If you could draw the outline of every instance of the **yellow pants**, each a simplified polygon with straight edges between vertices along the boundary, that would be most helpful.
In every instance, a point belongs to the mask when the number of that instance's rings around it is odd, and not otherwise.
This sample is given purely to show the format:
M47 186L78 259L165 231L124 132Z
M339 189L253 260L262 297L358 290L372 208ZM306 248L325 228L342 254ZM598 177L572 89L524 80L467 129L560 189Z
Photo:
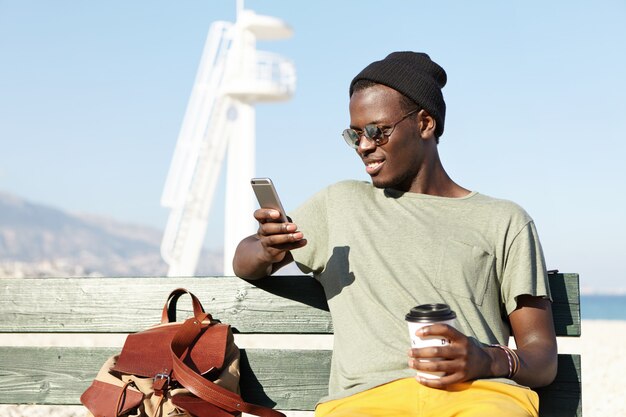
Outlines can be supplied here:
M460 417L481 417L538 417L538 409L539 403L537 394L532 390L503 383L482 380L458 384L443 390L426 387L412 377L391 382L348 397L319 404L315 412L315 417L443 417L451 416Z

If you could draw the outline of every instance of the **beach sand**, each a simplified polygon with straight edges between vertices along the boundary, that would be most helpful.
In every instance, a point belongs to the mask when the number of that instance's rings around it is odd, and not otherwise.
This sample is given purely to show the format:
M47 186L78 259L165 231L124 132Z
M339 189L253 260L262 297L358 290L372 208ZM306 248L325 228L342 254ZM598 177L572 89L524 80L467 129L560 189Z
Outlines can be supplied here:
M616 321L584 320L582 324L582 338L559 338L559 352L564 353L578 353L582 355L583 394L583 417L626 416L626 397L621 383L623 376L626 372L626 321ZM38 406L27 405L23 406L0 405L0 416L5 417L83 417L85 413L82 407ZM309 416L311 413L297 412L288 414L289 417ZM327 339L319 342L324 347L329 344ZM311 341L306 341L309 346ZM119 339L115 344L120 343Z
M626 374L626 321L582 320L582 338L559 338L559 352L564 353L578 353L582 355L582 361L583 417L620 416L626 416L626 402L625 389L621 384Z

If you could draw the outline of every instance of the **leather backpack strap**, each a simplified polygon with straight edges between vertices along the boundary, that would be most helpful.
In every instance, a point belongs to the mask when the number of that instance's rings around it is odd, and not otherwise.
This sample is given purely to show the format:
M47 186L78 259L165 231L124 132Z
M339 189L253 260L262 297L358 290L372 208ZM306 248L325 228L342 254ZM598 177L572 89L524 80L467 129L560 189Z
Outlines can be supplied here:
M206 326L199 321L192 318L187 320L174 337L171 343L173 371L173 377L193 394L199 398L205 401L218 406L225 410L232 412L244 412L263 417L285 417L284 414L270 408L249 403L244 401L241 396L222 387L204 378L184 363L182 357L187 349L190 345Z
M184 294L189 294L192 300L193 312L195 318L200 319L201 314L204 313L204 309L196 296L185 288L177 288L170 293L164 306L162 312L161 324L176 322L176 308L178 299ZM212 319L209 313L209 320L213 320Z

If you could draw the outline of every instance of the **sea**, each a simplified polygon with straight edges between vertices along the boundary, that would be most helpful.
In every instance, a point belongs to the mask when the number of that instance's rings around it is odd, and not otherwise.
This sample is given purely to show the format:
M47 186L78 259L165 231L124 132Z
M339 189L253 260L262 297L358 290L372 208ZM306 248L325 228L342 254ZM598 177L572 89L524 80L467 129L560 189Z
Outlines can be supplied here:
M584 320L621 320L626 321L626 295L593 295L581 295L581 318Z

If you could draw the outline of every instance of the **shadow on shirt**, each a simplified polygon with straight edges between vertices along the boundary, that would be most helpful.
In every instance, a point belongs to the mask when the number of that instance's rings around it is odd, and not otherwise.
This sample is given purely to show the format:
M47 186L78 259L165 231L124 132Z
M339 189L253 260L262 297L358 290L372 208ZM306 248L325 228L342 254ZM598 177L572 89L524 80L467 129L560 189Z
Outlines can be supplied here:
M333 247L333 252L321 274L316 277L323 287L326 295L326 299L330 300L341 293L343 289L351 285L355 282L355 276L350 270L349 256L350 250L349 246Z
M340 294L343 289L356 281L354 275L349 269L349 246L333 247L333 253L322 272L314 277L305 275L301 276L277 275L256 280L248 281L253 285L270 293L308 305L325 311L329 311L327 301Z

